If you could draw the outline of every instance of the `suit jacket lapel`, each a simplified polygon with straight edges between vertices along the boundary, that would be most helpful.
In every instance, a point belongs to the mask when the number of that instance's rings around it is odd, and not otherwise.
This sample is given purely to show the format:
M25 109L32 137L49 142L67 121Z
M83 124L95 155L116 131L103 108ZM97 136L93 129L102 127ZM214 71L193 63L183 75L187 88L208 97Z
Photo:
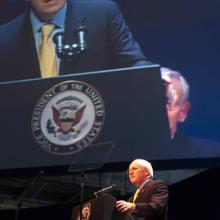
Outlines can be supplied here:
M137 197L136 202L142 202L144 198L145 201L147 194L146 196L146 191L148 195L149 190L148 192L148 188L151 187L152 183L152 182L151 178L148 182L146 182L142 189L140 191Z
M15 39L17 43L15 46L17 51L18 49L19 53L19 55L17 58L18 65L20 69L17 71L21 72L17 74L21 74L21 78L25 79L30 78L40 77L40 71L38 58L36 49L35 44L32 28L29 17L29 13L20 18L24 20L21 21L21 27L17 28L18 32L14 34L14 39Z
M76 42L76 39L74 35L75 32L78 27L84 25L84 23L87 17L86 11L82 8L81 4L78 3L74 1L69 0L68 2L66 16L65 24L64 43L71 44ZM70 61L62 60L61 63L60 70L60 74L68 72L69 73L73 71L75 63L74 61Z

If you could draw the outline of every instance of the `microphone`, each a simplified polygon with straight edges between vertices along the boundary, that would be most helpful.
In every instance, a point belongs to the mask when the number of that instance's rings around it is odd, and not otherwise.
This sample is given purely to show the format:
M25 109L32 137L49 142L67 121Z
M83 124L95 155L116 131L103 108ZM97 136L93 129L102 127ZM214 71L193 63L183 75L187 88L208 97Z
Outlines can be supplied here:
M88 31L86 27L84 26L79 26L76 30L75 32L75 36L78 40L78 46L79 52L83 52L85 51L87 47L86 43L86 39Z
M64 45L63 41L64 37L63 36L63 32L58 32L53 36L53 40L56 46L56 51L57 55L59 58L63 58L64 54L64 50L62 49L64 49Z
M97 197L107 193L111 193L115 190L116 186L115 184L114 184L110 186L102 189L96 192L94 192L95 197Z
M65 59L69 61L71 61L77 58L79 54L80 54L86 51L87 47L86 41L87 33L88 33L87 28L83 26L79 26L74 33L74 35L77 41L77 43L75 43L65 44L64 39L64 32L58 32L54 34L53 39L54 42L56 46L56 50L57 56L61 59Z

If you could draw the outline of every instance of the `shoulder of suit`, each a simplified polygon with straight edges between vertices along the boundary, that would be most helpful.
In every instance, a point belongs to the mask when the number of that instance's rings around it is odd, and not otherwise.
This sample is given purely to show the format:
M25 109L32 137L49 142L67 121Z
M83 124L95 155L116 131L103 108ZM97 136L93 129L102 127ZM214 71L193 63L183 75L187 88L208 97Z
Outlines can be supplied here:
M166 184L166 185L168 184L164 181L160 179L156 180L154 180L155 183L162 184Z
M28 12L24 13L21 15L13 19L6 23L1 25L0 28L0 32L5 32L3 33L11 32L15 32L16 30L17 29L24 24L24 22L28 13L26 13Z
M85 7L94 8L99 8L103 9L108 8L113 8L117 7L117 3L113 1L109 0L92 0L94 1L88 0L77 0L73 2L76 4L81 5Z
M149 185L153 186L154 185L166 185L168 184L164 181L160 179L152 179L148 181L146 185L146 186Z

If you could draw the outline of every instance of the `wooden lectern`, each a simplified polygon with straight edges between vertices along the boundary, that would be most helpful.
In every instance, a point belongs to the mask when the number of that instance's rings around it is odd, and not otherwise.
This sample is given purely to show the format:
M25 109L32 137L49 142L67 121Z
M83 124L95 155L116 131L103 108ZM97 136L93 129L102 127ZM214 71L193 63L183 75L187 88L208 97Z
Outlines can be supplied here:
M115 208L116 200L114 197L109 194L104 194L96 198L90 200L82 204L82 209L81 207L82 212L81 219L80 218L80 206L73 208L73 211L71 220L133 220L133 218L130 214L126 213L122 213L118 212Z

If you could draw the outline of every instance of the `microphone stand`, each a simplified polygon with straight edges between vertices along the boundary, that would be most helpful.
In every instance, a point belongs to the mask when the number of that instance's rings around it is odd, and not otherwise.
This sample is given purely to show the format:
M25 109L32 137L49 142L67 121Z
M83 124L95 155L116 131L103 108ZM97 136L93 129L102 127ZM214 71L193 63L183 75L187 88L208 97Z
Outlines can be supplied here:
M80 220L82 220L82 212L83 208L84 194L85 179L85 170L82 170L80 176L81 176L80 191Z
M19 201L16 208L15 213L15 220L18 220L18 218L21 206L21 201Z

